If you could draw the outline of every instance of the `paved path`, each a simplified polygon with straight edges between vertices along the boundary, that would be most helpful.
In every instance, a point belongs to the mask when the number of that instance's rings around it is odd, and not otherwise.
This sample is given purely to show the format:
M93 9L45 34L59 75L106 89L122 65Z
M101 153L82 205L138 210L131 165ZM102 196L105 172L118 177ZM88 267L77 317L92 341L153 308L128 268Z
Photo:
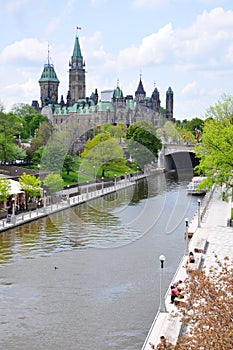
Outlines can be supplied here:
M91 183L91 184L87 181L85 185L77 187L82 193L75 195L77 192L77 188L71 188L64 190L60 192L60 196L64 198L55 204L47 205L45 207L41 208L28 212L18 214L11 218L11 222L6 222L6 219L0 220L0 232L2 232L38 219L83 203L106 195L125 188L133 186L137 180L152 175L156 173L161 173L165 171L162 169L155 169L147 173L138 173L131 177L128 177L122 180L117 181L115 180L113 185L108 187L104 187L105 183L101 181L101 188L97 190L96 187L97 183ZM98 189L100 184L98 183Z
M215 264L215 253L220 260L227 256L233 260L233 227L227 227L227 221L230 216L231 206L231 201L229 203L222 201L220 188L216 188L208 205L199 227L197 227L197 217L198 213L196 213L196 225L194 234L189 244L188 250L193 252L201 241L206 241L205 249L204 253L193 253L197 256L200 255L203 263L207 268ZM165 309L160 309L164 312L158 312L153 323L143 346L141 350L151 350L149 343L155 344L159 343L159 338L162 334L175 345L180 332L181 324L178 318L173 316L176 310L176 306L174 304L170 304L170 296L168 291L165 297ZM183 257L172 281L184 280L187 276L186 269L182 267L188 257Z

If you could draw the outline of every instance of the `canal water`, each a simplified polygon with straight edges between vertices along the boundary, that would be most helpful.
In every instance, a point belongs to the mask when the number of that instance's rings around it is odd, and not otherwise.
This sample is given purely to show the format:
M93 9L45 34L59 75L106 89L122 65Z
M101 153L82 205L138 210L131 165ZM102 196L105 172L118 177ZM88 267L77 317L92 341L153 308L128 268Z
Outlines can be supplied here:
M187 195L186 187L190 179L190 174L167 173L154 175L138 181L134 186L36 221L0 234L0 349L7 350L82 350L86 349L105 350L109 349L140 350L159 306L159 284L160 268L159 255L164 254L166 258L164 270L164 294L167 289L185 249L185 217L191 219L197 208L197 198Z

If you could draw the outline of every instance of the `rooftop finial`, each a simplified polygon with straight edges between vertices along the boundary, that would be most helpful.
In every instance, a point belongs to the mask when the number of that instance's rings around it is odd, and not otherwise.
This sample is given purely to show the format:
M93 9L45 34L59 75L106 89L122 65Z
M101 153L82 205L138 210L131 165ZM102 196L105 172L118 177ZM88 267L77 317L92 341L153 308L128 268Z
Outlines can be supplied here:
M48 43L48 65L50 65L50 54L49 45L49 41Z

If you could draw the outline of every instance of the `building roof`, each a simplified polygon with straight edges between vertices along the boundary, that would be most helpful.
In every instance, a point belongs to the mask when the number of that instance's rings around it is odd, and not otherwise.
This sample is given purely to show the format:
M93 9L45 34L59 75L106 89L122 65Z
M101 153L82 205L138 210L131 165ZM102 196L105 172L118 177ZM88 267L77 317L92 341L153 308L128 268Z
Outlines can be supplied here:
M53 65L49 63L48 63L44 65L44 68L41 76L39 80L39 83L44 82L54 82L59 83L59 81L58 79Z

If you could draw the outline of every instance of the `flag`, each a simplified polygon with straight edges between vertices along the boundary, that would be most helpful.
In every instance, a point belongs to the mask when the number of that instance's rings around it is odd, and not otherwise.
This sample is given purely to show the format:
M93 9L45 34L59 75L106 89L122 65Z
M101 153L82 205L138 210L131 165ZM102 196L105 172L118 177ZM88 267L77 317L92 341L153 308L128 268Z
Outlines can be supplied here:
M82 28L78 26L76 28L77 30L81 30Z

